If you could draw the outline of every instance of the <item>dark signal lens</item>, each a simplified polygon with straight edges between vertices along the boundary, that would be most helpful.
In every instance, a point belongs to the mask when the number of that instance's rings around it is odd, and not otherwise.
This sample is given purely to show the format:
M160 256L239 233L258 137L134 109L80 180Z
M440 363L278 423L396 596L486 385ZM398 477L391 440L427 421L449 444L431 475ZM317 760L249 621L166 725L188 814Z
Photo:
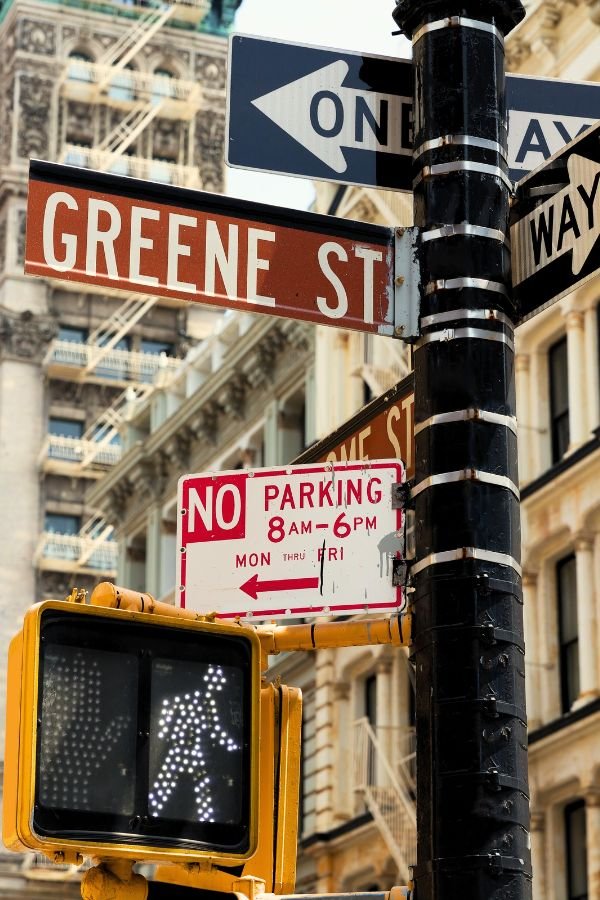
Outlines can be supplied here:
M46 807L93 812L108 812L130 816L134 808L134 795L137 725L137 659L134 655L63 645L48 645L43 656L41 676L42 681L39 783L39 802Z

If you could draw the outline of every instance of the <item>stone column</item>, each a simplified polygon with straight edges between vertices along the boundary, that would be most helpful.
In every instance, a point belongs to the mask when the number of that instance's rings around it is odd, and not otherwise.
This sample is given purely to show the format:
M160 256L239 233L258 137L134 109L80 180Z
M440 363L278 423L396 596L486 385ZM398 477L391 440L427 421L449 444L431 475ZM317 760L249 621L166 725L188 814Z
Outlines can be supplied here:
M315 831L320 832L328 832L333 826L334 759L333 715L333 696L332 687L334 679L334 650L321 650L316 652L315 695L316 715L315 720L316 754L315 777L316 788L315 797L315 816L316 820Z
M547 900L546 889L545 835L545 813L540 811L532 811L530 828L533 878L533 896L532 900Z
M146 590L156 598L161 596L160 582L161 544L161 524L162 512L160 503L155 500L148 506L146 524Z
M579 646L580 694L574 705L578 707L590 701L598 696L597 656L595 636L596 632L596 623L593 569L593 538L586 534L578 534L575 540L577 597L577 607Z
M582 312L572 310L566 313L567 348L568 386L569 412L569 429L570 433L569 452L574 450L589 438L586 417L586 407L585 396L581 396L586 384L585 368L584 318Z
M594 305L585 310L585 332L586 360L588 364L588 371L586 380L587 390L588 430L590 431L600 426L600 373L598 367L599 352L600 352L598 337L598 306Z
M38 459L46 431L45 387L41 365L49 341L55 334L55 324L48 316L35 314L29 310L19 312L0 306L0 477L3 487L3 514L0 520L0 607L2 614L0 629L0 758L4 750L4 700L6 693L7 654L9 642L21 627L24 611L36 601L36 572L32 562L40 531L40 483ZM27 292L18 282L13 293L28 302Z
M519 441L519 474L520 482L524 483L530 480L532 475L530 445L533 433L530 418L530 355L520 353L516 355L515 364L516 392L516 410L518 423L525 431L525 440Z
M592 785L585 792L586 824L587 864L588 900L600 900L600 786Z
M523 597L526 653L525 658L527 709L528 726L531 731L541 724L542 718L540 685L544 670L541 657L543 642L540 633L540 620L538 608L538 576L536 572L527 571L523 572Z
M338 774L334 779L335 792L334 797L334 818L339 821L346 821L353 815L355 802L354 793L354 753L355 739L354 732L350 718L350 698L351 686L349 682L342 681L333 683L333 706L332 739L335 756L335 770Z
M391 730L392 714L391 716L392 694L391 676L392 672L392 658L386 655L379 658L376 669L377 677L376 704L376 734L380 749L387 761L391 766L392 737ZM377 776L377 783L382 786L388 783L386 768L382 761L378 759L376 768Z

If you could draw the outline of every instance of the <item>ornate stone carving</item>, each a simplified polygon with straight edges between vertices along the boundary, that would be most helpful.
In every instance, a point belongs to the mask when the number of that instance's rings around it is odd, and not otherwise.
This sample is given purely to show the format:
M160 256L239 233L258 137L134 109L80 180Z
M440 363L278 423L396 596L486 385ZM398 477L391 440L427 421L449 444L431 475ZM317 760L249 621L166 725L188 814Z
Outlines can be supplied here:
M174 162L178 161L180 142L180 133L179 124L167 119L156 119L153 128L152 149L152 157L164 159Z
M286 339L279 325L275 325L259 343L256 349L252 364L246 371L248 379L252 387L256 387L265 381L272 380L276 366L277 358L286 344Z
M247 389L249 385L248 379L245 373L237 373L236 371L228 382L222 400L225 414L236 420L242 420L245 414Z
M17 263L20 267L24 264L25 250L26 224L26 211L23 209L17 211L17 241L16 245L17 253Z
M193 435L199 439L207 442L212 446L216 446L217 442L218 426L219 415L223 413L223 407L215 401L211 399L202 409L198 415L191 421L191 428Z
M185 471L188 465L191 439L191 435L189 431L182 429L172 436L165 446L165 452L168 462L179 472Z
M210 191L220 192L223 188L223 154L225 121L222 113L210 109L201 111L196 120L196 134L194 164L198 166L203 189Z
M16 314L12 311L0 309L0 354L40 362L45 352L47 344L57 333L57 325L52 319L34 314L29 310Z
M40 18L38 19L23 19L20 23L18 42L18 49L39 55L54 56L56 53L56 30L54 24L47 20Z
M10 162L11 143L10 137L13 132L13 121L14 99L15 81L13 77L7 83L2 91L0 91L0 133L4 136L0 143L0 161L4 166Z
M6 220L2 219L0 222L0 272L4 270L6 266Z
M591 20L595 25L600 26L600 0L585 0L589 8L589 15Z
M196 78L201 84L204 90L224 90L226 86L226 64L224 59L217 57L199 56L196 61Z
M506 47L506 64L508 69L512 71L518 69L522 64L531 54L531 46L529 42L517 36L509 42Z
M94 133L94 108L92 105L79 102L69 101L66 106L66 131L65 133L67 142L80 144L84 145L93 143Z
M105 518L113 524L117 522L122 521L125 515L129 498L132 492L132 486L126 478L122 478L108 493L108 507L105 511Z
M50 156L50 143L49 125L53 84L51 80L35 74L21 73L19 80L20 111L19 113L17 151L18 155L28 159L34 157L45 159Z

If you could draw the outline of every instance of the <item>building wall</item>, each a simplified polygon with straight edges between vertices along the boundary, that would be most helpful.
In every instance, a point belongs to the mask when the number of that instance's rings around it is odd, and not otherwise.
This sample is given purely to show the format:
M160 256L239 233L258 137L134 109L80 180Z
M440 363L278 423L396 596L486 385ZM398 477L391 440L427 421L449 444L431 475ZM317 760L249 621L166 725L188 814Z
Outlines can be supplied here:
M94 431L104 415L128 390L147 395L154 389L153 377L161 377L209 332L221 314L171 302L152 301L143 318L132 323L110 356L88 370L77 356L84 352L87 337L116 313L132 319L132 307L123 313L123 299L23 275L28 167L30 158L97 166L115 172L221 191L224 184L223 155L227 34L240 0L199 0L196 22L185 24L177 14L135 52L129 64L135 84L129 85L127 71L115 75L104 93L94 94L91 78L77 69L77 58L98 62L131 33L133 24L147 12L146 3L112 2L103 5L47 3L36 0L4 0L0 5L0 494L3 513L0 527L0 745L4 744L4 707L7 643L20 627L24 610L39 599L66 597L75 586L89 590L100 580L116 575L116 544L105 539L87 560L70 552L78 534L55 535L49 543L39 543L47 528L85 528L97 511L86 499L86 491L111 468L120 448L112 444L89 465L81 465L76 438L58 450L47 443L65 425L79 434ZM42 862L0 854L0 894L43 897L79 895L78 876L68 869L61 884L49 885ZM169 98L120 155L95 160L85 155L99 147L139 100L159 102L161 89ZM81 332L80 338L56 350L63 328ZM157 364L159 344L168 345L164 364ZM105 523L89 532L95 541ZM88 352L107 340L105 332Z

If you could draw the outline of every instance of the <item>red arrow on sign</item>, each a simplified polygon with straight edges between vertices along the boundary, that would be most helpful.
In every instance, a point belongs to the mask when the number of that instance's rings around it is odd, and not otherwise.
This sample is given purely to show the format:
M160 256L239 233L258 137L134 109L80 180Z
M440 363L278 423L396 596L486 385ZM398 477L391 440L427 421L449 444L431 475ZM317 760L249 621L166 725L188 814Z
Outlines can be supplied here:
M283 579L270 581L258 581L258 574L256 573L239 588L253 599L257 600L259 592L267 592L297 590L315 588L319 588L319 577L311 578Z

